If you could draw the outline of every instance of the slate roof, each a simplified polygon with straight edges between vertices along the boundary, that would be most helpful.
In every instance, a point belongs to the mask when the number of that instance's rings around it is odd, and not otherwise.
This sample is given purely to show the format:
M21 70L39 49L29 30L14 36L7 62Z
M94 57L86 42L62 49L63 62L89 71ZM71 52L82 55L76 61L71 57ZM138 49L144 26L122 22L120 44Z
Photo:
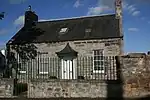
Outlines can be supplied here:
M13 43L22 43L41 42L56 42L67 41L80 40L99 39L114 38L118 38L122 37L119 32L119 20L117 19L115 19L115 14L110 14L112 15L95 16L85 17L69 19L57 20L48 21L38 22L36 23L34 28L29 30L25 27L24 27L16 33L16 35L12 38L13 40L12 44ZM67 32L63 34L60 34L61 27L62 28L68 28ZM86 29L91 29L91 32L85 32Z

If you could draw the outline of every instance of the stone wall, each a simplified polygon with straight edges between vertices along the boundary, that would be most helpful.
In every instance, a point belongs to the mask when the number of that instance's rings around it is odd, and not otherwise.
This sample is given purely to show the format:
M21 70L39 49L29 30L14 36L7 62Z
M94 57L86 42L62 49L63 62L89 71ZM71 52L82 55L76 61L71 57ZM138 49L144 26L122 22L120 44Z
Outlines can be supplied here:
M36 48L37 46L37 51L40 52L47 52L49 53L45 56L52 57L57 57L56 52L58 52L65 48L65 47L68 42L72 49L73 49L78 52L78 56L93 56L93 52L91 52L95 49L102 49L104 50L104 54L105 56L109 56L120 55L122 53L121 44L122 39L118 38L113 38L115 39L103 39L93 40L89 40L73 41L60 42L52 43L43 43L35 44Z
M91 97L95 98L100 97L120 97L133 98L144 97L150 95L150 55L140 54L134 53L136 54L131 54L123 56L117 57L119 58L116 63L118 69L117 70L118 74L117 76L118 80L103 81L95 82L83 80L84 81L71 80L73 81L64 82L60 80L51 81L49 80L41 81L43 80L38 80L30 81L28 85L28 97L34 98L49 97Z
M104 51L104 55L107 56L114 56L119 55L122 53L121 44L122 39L118 38L113 38L115 39L109 39L91 40L73 41L62 42L52 43L37 43L33 45L36 47L36 52L46 53L39 56L40 59L40 57L42 58L51 57L52 62L49 62L48 68L49 75L43 75L39 74L39 67L42 62L40 60L36 59L31 60L25 63L26 64L21 64L22 68L20 69L23 69L27 72L19 75L18 76L19 79L26 80L31 77L32 78L38 78L42 77L43 78L47 78L52 75L57 77L60 78L61 78L61 61L56 58L56 59L52 57L57 57L56 52L58 52L65 48L66 44L69 43L72 48L73 49L78 52L78 57L82 56L83 57L87 57L85 56L92 57L93 55L93 50L98 49L103 49ZM74 59L74 65L75 67L80 69L80 72L78 73L83 73L81 76L85 76L87 78L93 77L93 76L95 77L99 76L94 74L92 75L91 74L91 73L93 69L93 60L89 59L88 58L88 63L87 65L87 61L82 62L84 60L80 59L81 61L77 61L77 59ZM13 49L10 51L15 53L17 52ZM16 56L15 54L16 59L18 58L17 54ZM24 48L22 51L26 52ZM15 76L15 70L13 75ZM29 51L33 51L35 50L31 50ZM89 73L84 73L86 72L88 72ZM108 73L110 72L109 70ZM27 52L26 54L28 54ZM37 56L36 58L38 58ZM54 64L53 62L54 60ZM81 63L77 63L79 62ZM78 67L77 65L78 64ZM23 67L24 65L24 68Z
M150 55L148 55L141 53L131 53L131 54L124 56L122 56L120 60L121 60L121 67L122 77L124 85L123 87L124 91L124 96L127 97L142 97L148 95L150 95Z
M13 87L14 85L13 86L13 82L14 84L13 79L0 79L0 98L12 98L13 96Z
M95 97L106 97L107 93L106 89L107 87L108 86L104 83L92 83L88 81L86 81L78 82L77 80L67 81L69 82L61 81L61 82L56 80L52 81L45 80L44 83L41 79L40 81L35 80L37 81L33 81L28 84L28 97L33 98L52 98L56 97L59 98L57 97L70 98L75 98L90 97L94 98Z

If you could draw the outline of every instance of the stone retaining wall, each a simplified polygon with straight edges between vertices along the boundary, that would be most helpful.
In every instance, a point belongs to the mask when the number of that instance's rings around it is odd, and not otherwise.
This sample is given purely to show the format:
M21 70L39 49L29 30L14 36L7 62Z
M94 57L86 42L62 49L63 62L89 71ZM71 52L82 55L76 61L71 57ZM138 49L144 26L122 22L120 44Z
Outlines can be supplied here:
M121 65L122 77L124 85L123 88L124 92L124 96L127 97L142 97L148 95L150 95L150 55L146 55L142 53L141 54L139 53L134 53L124 56L121 57L121 62L120 60Z
M116 97L135 98L142 97L150 95L150 55L140 54L134 53L136 54L131 54L119 57L116 58L118 59L116 63L118 70L117 68L118 76L118 80L116 81L110 81L96 82L92 82L84 80L82 82L80 81L74 80L66 82L61 81L57 80L53 81L47 80L44 81L40 80L30 81L28 85L28 97L33 98L40 98L47 97L45 98L56 97L63 97L67 98L74 97L88 97L92 98L103 97Z
M91 83L87 81L78 82L77 80L65 82L66 81L58 81L54 80L56 81L43 81L45 82L36 81L29 83L28 88L29 86L28 91L28 97L33 98L48 98L59 97L70 98L87 97L105 97L107 94L106 90L107 86L105 83Z
M0 98L12 98L13 96L13 85L14 87L13 83L14 83L13 79L0 79Z

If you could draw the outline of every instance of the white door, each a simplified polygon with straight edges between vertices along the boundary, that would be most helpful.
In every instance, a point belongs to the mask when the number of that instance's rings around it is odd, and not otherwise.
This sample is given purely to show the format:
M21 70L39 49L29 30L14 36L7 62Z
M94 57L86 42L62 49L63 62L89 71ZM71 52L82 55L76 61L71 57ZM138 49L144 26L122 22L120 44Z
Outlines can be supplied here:
M74 79L75 75L75 73L73 72L75 72L73 64L73 61L71 60L62 60L62 79Z

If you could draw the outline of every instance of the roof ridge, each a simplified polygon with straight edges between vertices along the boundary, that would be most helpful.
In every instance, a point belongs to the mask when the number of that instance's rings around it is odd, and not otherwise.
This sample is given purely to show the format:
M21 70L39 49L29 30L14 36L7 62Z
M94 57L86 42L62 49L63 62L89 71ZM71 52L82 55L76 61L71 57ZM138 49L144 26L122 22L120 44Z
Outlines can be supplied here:
M107 14L95 15L85 16L73 17L61 18L55 19L51 19L43 21L37 21L41 23L42 22L46 22L55 21L68 20L79 19L86 18L97 17L101 17L105 16L116 15L114 13L111 13Z

